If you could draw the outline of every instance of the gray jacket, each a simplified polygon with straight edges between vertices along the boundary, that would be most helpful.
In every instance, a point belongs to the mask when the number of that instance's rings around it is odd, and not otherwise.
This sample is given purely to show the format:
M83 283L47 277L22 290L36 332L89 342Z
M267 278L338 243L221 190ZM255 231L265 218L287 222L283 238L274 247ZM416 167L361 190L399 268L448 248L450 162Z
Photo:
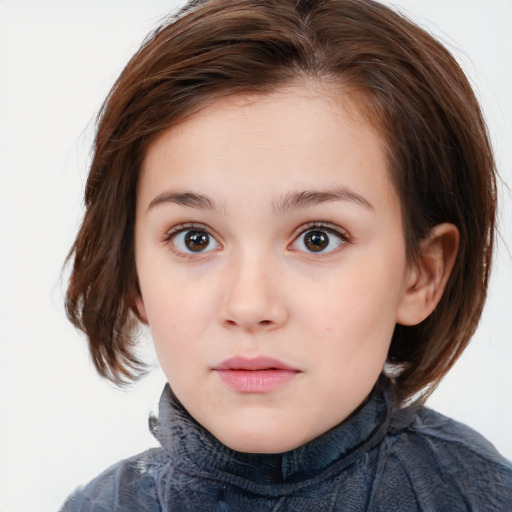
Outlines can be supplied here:
M113 466L68 498L61 512L138 512L145 511L200 512L219 511L240 512L287 511L291 512L370 511L404 512L425 511L512 511L512 464L503 458L488 441L468 427L421 406L393 410L390 392L374 392L363 406L341 425L303 446L282 454L248 454L233 451L220 443L191 418L174 396L167 384L161 397L159 420L150 420L151 430L161 445Z

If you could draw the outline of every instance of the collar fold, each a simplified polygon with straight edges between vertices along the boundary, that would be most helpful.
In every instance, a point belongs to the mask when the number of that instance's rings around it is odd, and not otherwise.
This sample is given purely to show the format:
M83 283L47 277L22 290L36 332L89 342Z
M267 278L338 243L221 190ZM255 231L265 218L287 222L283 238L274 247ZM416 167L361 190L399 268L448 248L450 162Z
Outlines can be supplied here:
M236 485L251 492L268 495L281 495L316 483L342 471L379 443L385 435L389 425L391 410L391 393L387 391L373 391L365 402L344 422L310 442L293 450L278 454L255 454L238 452L227 447L221 443L191 417L166 384L159 403L159 419L150 418L151 431L171 459L171 464L181 471L190 475Z

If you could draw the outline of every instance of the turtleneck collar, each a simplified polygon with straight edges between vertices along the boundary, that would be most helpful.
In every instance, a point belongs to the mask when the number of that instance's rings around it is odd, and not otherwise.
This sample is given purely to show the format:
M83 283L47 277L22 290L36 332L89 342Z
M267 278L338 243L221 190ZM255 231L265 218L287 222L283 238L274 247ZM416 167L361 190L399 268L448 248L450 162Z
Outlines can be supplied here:
M308 443L293 450L278 454L253 454L234 451L221 443L191 417L172 392L167 383L160 399L158 419L150 419L151 430L170 458L173 466L188 474L235 485L257 494L279 495L322 480L340 472L381 441L388 428L391 409L391 397L388 391L374 391L363 404L343 423Z

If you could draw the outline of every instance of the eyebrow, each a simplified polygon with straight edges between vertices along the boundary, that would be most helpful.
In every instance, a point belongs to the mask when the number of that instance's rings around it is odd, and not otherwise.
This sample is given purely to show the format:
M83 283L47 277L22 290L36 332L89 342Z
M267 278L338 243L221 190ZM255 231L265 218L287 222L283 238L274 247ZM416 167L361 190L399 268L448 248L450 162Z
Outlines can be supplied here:
M170 192L168 193L164 193L157 196L149 203L147 210L149 210L159 205L170 203L197 209L205 209L214 211L218 209L213 201L206 196L191 192Z
M350 189L343 187L339 188L326 190L309 190L299 191L287 194L278 202L273 202L273 209L275 213L282 215L292 210L310 207L327 202L340 201L350 201L370 210L374 210L373 205L361 195Z
M275 214L282 215L293 210L310 207L327 202L340 201L350 201L371 210L374 209L371 203L361 195L345 187L326 190L307 190L288 193L279 202L273 202L273 210ZM192 192L167 192L157 196L149 203L147 211L159 205L170 203L197 209L203 209L213 211L220 211L214 201L204 195Z

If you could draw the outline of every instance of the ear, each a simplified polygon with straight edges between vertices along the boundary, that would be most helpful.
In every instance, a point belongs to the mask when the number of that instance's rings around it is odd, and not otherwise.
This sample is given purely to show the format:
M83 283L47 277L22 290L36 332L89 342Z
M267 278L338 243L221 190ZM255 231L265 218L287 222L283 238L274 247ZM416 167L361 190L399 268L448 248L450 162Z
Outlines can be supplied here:
M410 326L418 324L429 316L438 304L443 294L447 282L454 265L459 245L459 231L454 224L444 223L435 226L427 237L420 242L421 254L418 260L412 264L407 276L405 289L397 310L397 323Z
M148 325L148 319L144 303L142 297L140 293L136 295L134 300L136 311L138 317L144 324Z

